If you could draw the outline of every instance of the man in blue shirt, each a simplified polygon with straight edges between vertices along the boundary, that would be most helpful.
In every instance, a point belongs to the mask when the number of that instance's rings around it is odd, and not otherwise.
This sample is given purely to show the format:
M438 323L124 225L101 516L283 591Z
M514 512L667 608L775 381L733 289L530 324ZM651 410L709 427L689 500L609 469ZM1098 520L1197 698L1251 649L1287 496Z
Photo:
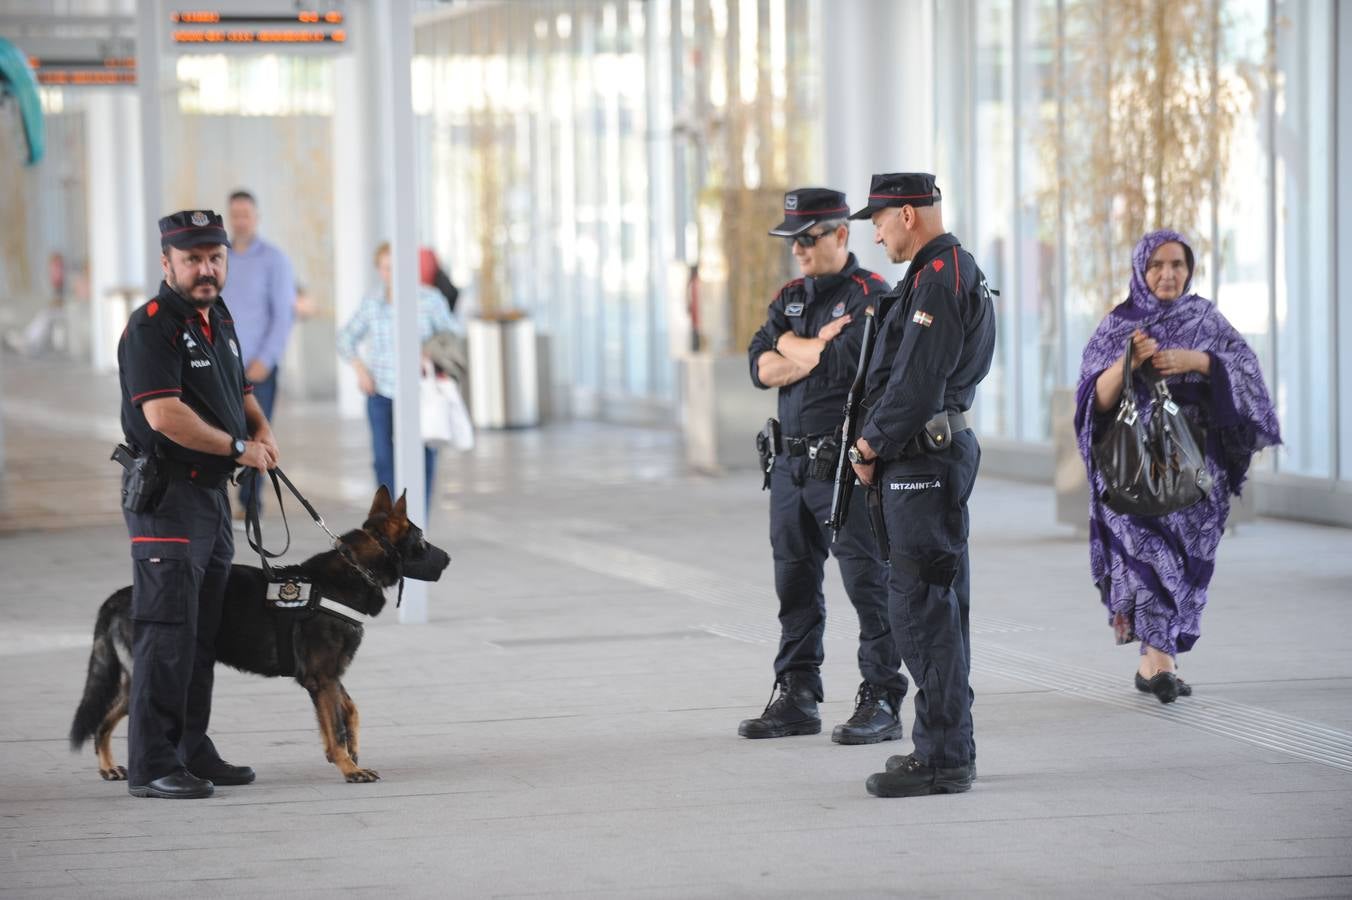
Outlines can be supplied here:
M271 422L278 384L279 367L293 323L296 292L292 266L279 248L257 236L258 212L255 197L246 190L237 190L229 196L230 247L228 262L229 280L227 288L247 377L254 386L254 394L267 419ZM236 518L242 518L245 510L256 501L254 479L246 479L241 488Z

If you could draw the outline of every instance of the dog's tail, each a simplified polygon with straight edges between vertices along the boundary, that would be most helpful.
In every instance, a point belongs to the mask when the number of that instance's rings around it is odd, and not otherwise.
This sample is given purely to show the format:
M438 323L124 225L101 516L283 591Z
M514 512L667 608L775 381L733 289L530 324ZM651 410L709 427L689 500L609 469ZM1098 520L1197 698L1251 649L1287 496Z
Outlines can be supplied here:
M79 751L85 742L94 736L112 709L117 699L125 672L121 654L117 645L122 638L119 626L126 616L129 604L130 590L125 588L108 598L100 608L96 623L83 696L73 718L69 736L71 751Z

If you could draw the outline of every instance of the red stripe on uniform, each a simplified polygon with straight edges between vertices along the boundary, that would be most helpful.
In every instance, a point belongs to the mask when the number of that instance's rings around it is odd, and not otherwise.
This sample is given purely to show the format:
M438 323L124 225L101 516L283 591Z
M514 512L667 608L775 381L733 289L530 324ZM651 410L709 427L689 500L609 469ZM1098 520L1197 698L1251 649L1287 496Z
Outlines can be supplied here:
M858 283L862 289L865 296L869 296L869 290L865 280L855 275L850 275L851 279Z
M186 544L191 542L188 538L139 536L131 538L132 543L167 542L174 543L181 543Z
M170 388L166 389L160 389L144 392L136 395L131 398L131 402L135 403L141 399L149 396L163 394L181 394L181 388Z
M960 268L958 258L956 252L956 247L954 247L952 252L953 252L955 276L955 294L961 294L960 286L961 284L960 275Z

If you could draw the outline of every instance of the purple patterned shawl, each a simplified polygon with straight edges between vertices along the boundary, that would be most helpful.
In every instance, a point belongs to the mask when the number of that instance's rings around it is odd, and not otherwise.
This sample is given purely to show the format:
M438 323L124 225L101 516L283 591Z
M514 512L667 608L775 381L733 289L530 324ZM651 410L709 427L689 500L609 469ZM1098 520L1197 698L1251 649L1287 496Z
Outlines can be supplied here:
M1172 654L1190 649L1200 635L1199 622L1229 506L1229 494L1239 495L1253 453L1280 442L1279 425L1254 351L1209 300L1189 292L1195 259L1184 237L1164 229L1146 234L1134 250L1130 296L1103 319L1084 350L1077 392L1076 426L1078 445L1090 478L1090 557L1092 577L1122 640L1137 636L1146 644ZM1169 379L1170 392L1187 415L1207 427L1206 459L1215 483L1211 495L1195 505L1162 517L1138 517L1114 513L1098 500L1104 485L1092 462L1091 448L1095 433L1115 416L1116 407L1104 414L1094 412L1095 381L1123 353L1128 335L1137 327L1156 340L1160 349L1181 348L1204 350L1212 357L1209 377L1191 373ZM1148 260L1161 245L1176 241L1184 246L1190 274L1182 296L1173 301L1160 301L1146 287L1145 273ZM1143 416L1149 416L1149 390L1140 376L1134 379L1137 402Z

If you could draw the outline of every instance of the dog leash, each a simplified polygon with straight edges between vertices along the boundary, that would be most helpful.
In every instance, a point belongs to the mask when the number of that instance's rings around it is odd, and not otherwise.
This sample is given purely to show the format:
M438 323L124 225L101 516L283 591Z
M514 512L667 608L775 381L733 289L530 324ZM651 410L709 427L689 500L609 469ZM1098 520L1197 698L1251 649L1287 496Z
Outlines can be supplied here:
M281 488L283 483L309 514L318 527L327 534L335 551L351 567L373 588L383 592L384 588L372 574L352 557L350 549L326 524L323 518L278 466L267 471L275 492L286 532L286 542L281 551L274 552L264 549L257 503L246 508L245 528L247 541L252 549L259 553L262 570L268 579L273 581L273 571L268 560L280 558L288 551L291 540L289 522L286 516ZM252 469L243 477L252 477L254 481L254 496L257 496L258 469ZM389 557L388 551L382 544L382 550ZM402 596L402 576L400 584Z

